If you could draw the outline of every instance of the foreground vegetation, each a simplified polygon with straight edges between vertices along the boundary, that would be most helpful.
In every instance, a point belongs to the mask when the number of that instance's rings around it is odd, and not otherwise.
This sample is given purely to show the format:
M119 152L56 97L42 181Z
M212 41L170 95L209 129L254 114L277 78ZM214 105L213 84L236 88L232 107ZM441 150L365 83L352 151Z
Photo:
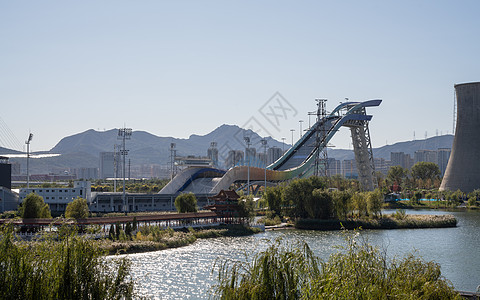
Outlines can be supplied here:
M218 284L213 288L214 297L218 299L398 299L460 299L459 295L455 292L451 283L441 276L440 266L433 262L427 262L411 254L400 259L396 258L389 260L384 252L372 246L353 237L348 237L346 247L334 254L325 262L318 259L312 252L306 243L283 246L282 240L278 240L264 251L254 255L252 259L245 262L219 261L216 265L215 270L218 274Z
M133 289L134 283L130 276L130 264L128 258L112 258L107 260L104 256L107 252L102 251L95 242L78 236L67 227L63 227L59 233L51 236L45 235L42 240L28 243L16 240L11 226L0 228L0 299L130 299L134 297Z

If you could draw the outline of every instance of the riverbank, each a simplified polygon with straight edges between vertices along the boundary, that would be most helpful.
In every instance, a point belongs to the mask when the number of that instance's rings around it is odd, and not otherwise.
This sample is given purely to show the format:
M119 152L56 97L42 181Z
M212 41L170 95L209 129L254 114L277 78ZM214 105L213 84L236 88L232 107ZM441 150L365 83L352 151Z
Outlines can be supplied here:
M331 230L352 229L360 228L365 229L396 229L429 228L441 228L456 227L457 221L453 215L407 215L402 213L384 216L380 218L362 219L332 220L300 219L295 222L295 228L299 229L316 230L322 230L327 231Z
M192 244L198 239L202 239L222 237L246 236L258 233L262 230L252 227L246 227L242 225L223 225L218 227L205 229L195 229L191 228L175 231L171 229L148 229L143 228L130 238L115 240L103 239L97 241L99 247L111 255L118 254L124 254L139 253L162 250L186 246Z

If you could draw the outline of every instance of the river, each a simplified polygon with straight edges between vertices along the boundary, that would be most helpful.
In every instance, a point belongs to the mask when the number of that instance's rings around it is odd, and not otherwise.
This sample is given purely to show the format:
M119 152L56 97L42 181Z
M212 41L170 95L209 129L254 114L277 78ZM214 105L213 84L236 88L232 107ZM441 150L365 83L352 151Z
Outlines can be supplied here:
M317 231L291 230L269 231L251 236L243 237L207 239L197 240L194 244L184 247L147 253L128 255L132 262L132 268L137 290L140 295L152 299L208 299L211 287L216 281L212 270L216 261L220 259L244 260L246 255L265 249L271 241L281 237L286 242L293 242L299 240L306 241L318 257L326 260L332 252L338 251L336 246L345 244L344 233L337 231L325 232ZM417 210L408 210L408 214L454 214L458 221L457 228L377 230L363 230L360 235L365 238L372 244L387 250L387 255L401 257L409 253L414 252L428 261L435 261L441 265L442 275L452 282L456 290L469 291L475 291L480 282L480 211L458 211L454 212Z

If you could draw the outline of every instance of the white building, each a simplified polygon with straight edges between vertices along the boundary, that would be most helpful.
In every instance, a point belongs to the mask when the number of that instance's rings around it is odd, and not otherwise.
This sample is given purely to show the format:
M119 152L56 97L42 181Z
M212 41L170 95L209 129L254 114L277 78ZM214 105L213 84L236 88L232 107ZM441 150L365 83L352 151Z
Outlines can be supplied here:
M52 212L64 212L66 208L67 204L71 202L78 197L86 199L89 204L91 201L91 183L88 181L74 181L74 187L48 188L39 187L31 188L21 188L19 193L20 199L21 204L26 197L26 196L32 192L40 196L44 199L44 202L48 204Z

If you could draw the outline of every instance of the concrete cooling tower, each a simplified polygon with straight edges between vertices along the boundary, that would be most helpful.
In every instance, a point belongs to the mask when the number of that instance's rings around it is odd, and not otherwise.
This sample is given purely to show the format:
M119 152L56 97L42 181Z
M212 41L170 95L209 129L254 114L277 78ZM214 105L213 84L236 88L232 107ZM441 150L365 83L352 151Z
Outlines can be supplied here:
M439 190L449 190L454 191L458 189L466 193L480 188L480 82L456 84L455 89L457 101L457 115L456 128L454 140L450 158Z

